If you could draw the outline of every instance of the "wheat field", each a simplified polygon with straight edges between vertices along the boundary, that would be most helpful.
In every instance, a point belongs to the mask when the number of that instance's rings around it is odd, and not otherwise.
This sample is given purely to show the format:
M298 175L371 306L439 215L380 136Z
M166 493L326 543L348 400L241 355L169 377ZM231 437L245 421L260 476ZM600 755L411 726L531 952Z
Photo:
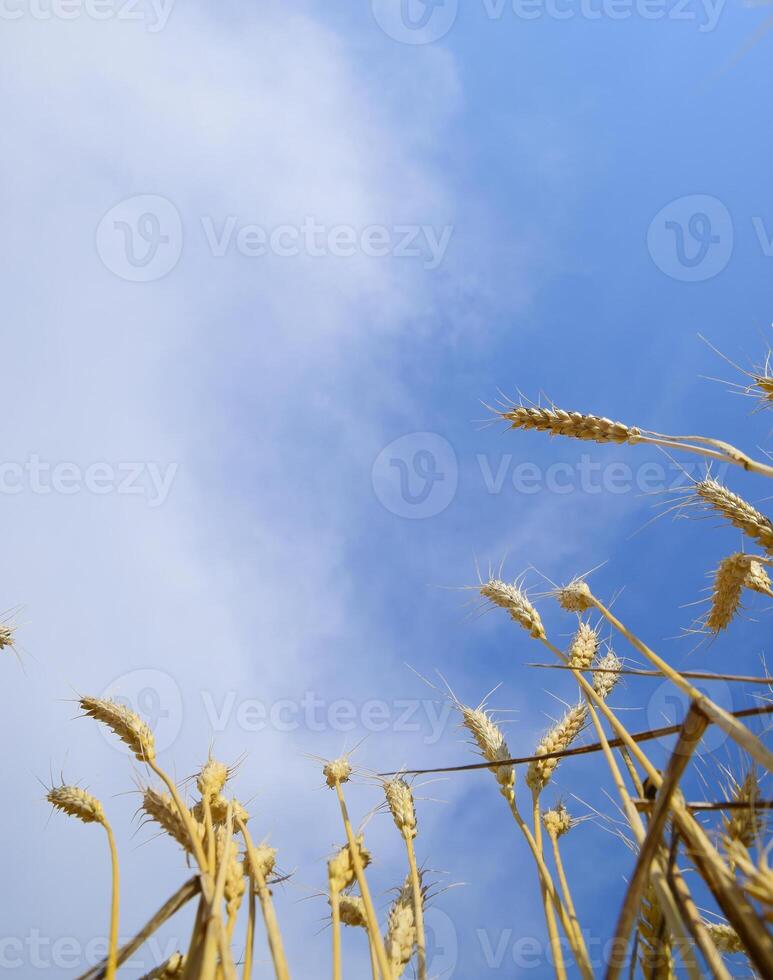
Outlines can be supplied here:
M587 753L599 753L608 768L608 790L623 824L628 863L612 862L607 873L627 880L624 901L607 913L615 950L604 967L606 978L732 977L726 956L745 956L749 974L773 978L773 887L764 782L773 758L763 739L772 705L769 678L678 670L625 625L625 600L613 605L595 592L591 576L583 575L539 595L528 591L524 577L509 582L494 574L475 586L482 603L505 614L551 662L541 666L569 672L577 685L577 699L534 746L511 747L488 704L466 705L448 688L444 690L480 759L453 767L456 780L477 767L491 770L490 792L479 806L506 806L534 866L533 891L543 911L556 977L599 975L586 944L581 904L575 902L561 847L581 820L550 793L557 767L569 773ZM229 792L234 768L209 753L191 784L180 784L158 764L152 728L136 713L109 699L81 696L80 713L124 744L144 775L140 789L140 816L181 852L182 885L160 905L149 903L147 923L131 941L119 945L120 856L105 803L77 785L51 785L46 798L55 810L85 824L98 824L107 836L112 900L105 914L110 949L104 962L82 974L82 980L110 979L150 937L190 902L197 908L189 943L146 977L224 980L253 977L256 943L266 943L277 980L292 976L293 950L285 947L273 893L279 879L277 852L260 836L246 807ZM347 785L357 773L352 758L320 760L318 772L341 819L341 845L319 868L319 887L327 899L330 959L320 973L338 979L348 974L342 932L352 929L369 952L373 980L413 975L423 980L433 976L423 921L433 888L424 860L443 861L423 836L414 779L432 770L388 772L371 779L375 804L390 815L405 869L386 914L380 918L367 877L371 859L364 828L347 810ZM557 406L500 404L495 416L511 428L589 442L657 446L670 453L696 454L706 460L705 474L678 504L687 514L704 512L740 531L744 548L721 558L712 574L709 596L689 631L702 642L732 628L750 593L772 598L773 523L758 509L712 475L711 464L720 462L763 478L773 476L773 466L715 438L665 434ZM632 732L615 707L616 684L654 675L667 681L690 702L683 722L668 729ZM682 787L708 728L718 727L738 750L738 768L717 773L704 801L689 800ZM695 681L739 684L757 706L733 714L715 702ZM556 603L572 626L572 640L563 648L549 638L539 610ZM773 406L773 381L765 365L738 386L763 409ZM647 748L654 738L671 738L668 765L657 769ZM15 629L7 624L0 627L0 649L14 649ZM635 652L643 666L628 669L622 650Z

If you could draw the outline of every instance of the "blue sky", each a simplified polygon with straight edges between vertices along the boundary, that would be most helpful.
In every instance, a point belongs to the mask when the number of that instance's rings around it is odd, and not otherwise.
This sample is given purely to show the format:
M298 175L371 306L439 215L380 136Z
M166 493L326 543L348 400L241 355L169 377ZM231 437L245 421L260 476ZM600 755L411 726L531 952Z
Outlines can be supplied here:
M356 4L115 6L103 21L81 6L72 20L25 2L3 6L2 260L4 272L3 561L0 608L17 606L25 673L7 661L1 708L14 750L6 753L7 807L1 817L14 900L3 909L6 967L18 975L76 976L106 925L107 865L97 833L48 813L39 781L61 771L105 800L123 844L123 933L136 928L186 874L179 854L136 825L131 762L75 713L74 692L115 693L156 717L164 762L182 778L195 771L211 744L226 761L245 755L234 790L252 803L257 836L269 835L292 878L276 895L296 976L314 976L327 953L322 861L342 833L312 755L336 754L361 742L354 759L365 770L462 762L471 757L444 706L406 664L428 677L440 669L461 699L475 702L497 685L512 751L529 751L572 691L567 679L524 667L542 653L502 615L469 615L477 562L527 576L535 590L605 562L593 581L626 620L674 663L758 672L769 634L763 604L709 648L678 638L715 562L740 545L738 534L711 521L648 521L666 498L640 493L641 465L658 463L668 484L680 473L657 451L564 443L479 424L501 389L661 430L710 433L753 449L766 444L769 420L706 376L741 380L697 338L699 332L744 366L764 355L770 330L773 215L770 196L769 35L735 58L773 9L739 4L502 5L478 0L437 8L423 34L401 26L398 3ZM487 772L421 789L419 853L445 890L435 901L436 970L446 977L550 976L544 955L522 953L544 939L532 865ZM583 922L598 943L607 937L629 857L598 822L587 822L567 837L567 860ZM551 800L561 792L578 814L609 805L604 771L592 760L559 769ZM403 874L400 847L381 813L368 824L380 909ZM614 695L634 729L655 725L674 708L656 682L636 681ZM605 467L630 466L628 491L585 492L576 466L584 454ZM364 777L351 790L352 812L364 817L379 797ZM564 643L574 624L542 599L549 634ZM756 503L768 495L757 479L732 471L730 485ZM365 969L361 936L346 935L351 977ZM736 708L751 704L748 694L724 689L714 694ZM540 494L524 492L523 467L537 467ZM185 943L185 916L165 936ZM716 744L717 759L737 761L726 745ZM153 965L148 951L133 975Z

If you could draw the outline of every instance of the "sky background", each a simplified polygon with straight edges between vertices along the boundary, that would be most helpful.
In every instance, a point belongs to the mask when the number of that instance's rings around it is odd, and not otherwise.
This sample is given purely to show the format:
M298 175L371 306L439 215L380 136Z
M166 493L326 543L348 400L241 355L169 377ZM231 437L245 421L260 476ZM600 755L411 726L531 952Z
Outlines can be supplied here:
M770 632L764 602L711 646L684 637L712 566L742 542L715 521L656 520L686 476L657 450L553 441L482 424L499 395L538 397L664 432L707 432L762 453L770 420L710 378L744 380L697 338L700 332L745 368L765 357L773 302L769 7L737 3L506 3L445 0L418 29L392 0L336 5L317 2L68 6L6 1L1 11L3 371L0 609L13 610L24 669L7 657L0 694L6 737L1 969L17 976L73 977L86 968L107 928L107 849L100 831L49 813L44 786L62 775L102 798L118 834L122 863L122 935L131 935L188 874L181 853L137 824L135 785L147 775L90 721L76 721L78 692L121 696L154 722L162 762L181 779L194 773L211 747L228 763L243 758L233 790L251 806L253 835L271 840L290 879L275 894L295 977L327 975L323 861L343 836L336 808L314 759L357 747L350 810L361 820L381 798L367 772L472 761L471 752L437 686L439 670L462 701L475 704L494 688L512 752L526 755L574 693L569 678L525 667L546 655L501 612L475 615L476 564L521 574L536 593L605 562L591 581L627 622L676 665L759 672ZM428 917L435 977L550 977L533 865L489 773L418 785L420 828L417 850L439 892ZM625 847L595 818L566 837L566 863L598 970L631 862ZM598 808L616 818L608 774L591 758L560 767L545 800L563 798L578 817ZM672 722L682 708L658 681L631 680L612 697L633 730ZM382 916L405 867L391 819L377 812L368 825L374 893ZM126 973L138 977L187 940L191 917L181 914ZM736 753L714 736L693 792L716 793L716 761L739 766ZM575 622L546 598L537 600L551 638L567 644ZM368 975L363 935L346 933L348 977ZM733 471L728 483L755 503L769 495L758 479ZM754 704L750 692L713 684L712 696L732 709ZM256 976L271 975L261 941ZM588 485L577 465L600 464Z

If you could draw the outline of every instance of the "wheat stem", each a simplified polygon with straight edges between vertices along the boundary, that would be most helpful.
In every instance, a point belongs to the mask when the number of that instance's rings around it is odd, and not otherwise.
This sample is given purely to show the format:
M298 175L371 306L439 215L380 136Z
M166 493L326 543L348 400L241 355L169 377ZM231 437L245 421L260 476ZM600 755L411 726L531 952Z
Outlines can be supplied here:
M540 887L549 940L553 953L555 970L558 977L565 977L566 974L553 904L547 893L542 875L540 875ZM534 836L535 844L540 857L544 860L542 836L542 825L539 804L539 791L533 788L532 793ZM567 938L571 940L571 931Z
M147 760L148 765L167 787L188 832L192 852L202 872L202 892L206 900L211 900L213 886L210 869L202 845L200 837L195 828L192 817L188 808L183 802L174 782L164 770L159 766L155 760Z
M557 834L549 832L549 836L551 841L559 884L562 894L564 904L576 938L581 936L581 929L565 873L560 851Z
M514 819L525 838L537 865L540 882L544 884L547 893L558 915L571 946L577 964L583 977L593 979L593 974L581 934L579 946L575 949L574 938L565 909L557 893L549 870L538 848L533 834L518 810L513 792L505 796Z
M424 924L422 887L416 861L413 837L407 836L405 838L413 896L418 958L418 968L419 980L426 980L426 941Z
M245 947L242 976L244 980L251 980L252 974L252 966L254 950L255 924L256 918L256 898L251 878L250 883L248 899L248 917L245 941Z
M110 928L106 972L106 980L114 980L117 969L117 956L119 921L119 865L116 845L113 832L109 823L105 821L103 825L107 835L110 850L112 875Z
M330 893L331 919L332 941L332 972L333 980L341 980L341 945L340 922L340 906L339 891L331 886Z
M274 909L270 891L267 886L266 879L251 836L242 817L238 816L236 822L245 844L250 868L254 884L257 889L267 934L277 980L289 980L289 973L286 962L282 940Z
M390 980L391 972L382 938L379 931L378 922L365 875L359 849L352 828L339 778L334 778L333 783L336 791L351 857L364 905L370 939L383 980Z
M773 755L753 733L730 714L704 695L621 623L592 593L590 599L595 608L642 654L698 706L706 715L754 758L758 762L769 770L773 769Z
M743 934L751 959L765 972L773 972L773 942L761 926L759 918L743 892L738 886L703 829L680 799L672 797L671 808L677 825L688 846L689 853L725 914L739 933ZM640 764L655 787L659 789L662 783L662 776L639 747L626 728L581 674L575 671L574 675L586 695L591 698L636 760ZM611 771L619 773L595 712L592 708L591 715ZM665 885L658 897L665 910L673 898ZM548 641L542 640L560 660L565 661L564 654ZM679 931L678 915L674 931ZM643 829L639 818L639 827L643 838ZM653 862L653 879L656 866ZM623 783L623 792L628 795Z

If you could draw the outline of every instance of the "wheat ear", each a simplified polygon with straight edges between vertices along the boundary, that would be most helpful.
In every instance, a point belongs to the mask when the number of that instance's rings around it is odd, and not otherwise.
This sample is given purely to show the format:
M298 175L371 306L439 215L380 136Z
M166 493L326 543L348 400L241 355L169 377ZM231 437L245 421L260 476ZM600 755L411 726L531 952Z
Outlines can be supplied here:
M696 500L719 513L735 527L757 542L769 552L773 551L773 525L770 520L742 498L711 477L697 483L694 489Z
M385 943L390 969L389 976L397 980L401 977L412 957L417 938L415 914L415 905L412 882L409 874L399 891L389 910Z
M568 663L571 668L578 670L586 670L591 667L596 656L599 644L599 639L597 631L591 627L589 623L580 622L578 629L571 641L568 654Z
M706 921L704 924L715 945L720 952L730 954L745 952L745 948L734 929L728 923L714 923Z
M763 565L752 555L737 553L722 559L716 571L712 589L711 606L705 621L706 629L715 634L728 627L740 608L743 587L769 596L772 595L770 579Z

